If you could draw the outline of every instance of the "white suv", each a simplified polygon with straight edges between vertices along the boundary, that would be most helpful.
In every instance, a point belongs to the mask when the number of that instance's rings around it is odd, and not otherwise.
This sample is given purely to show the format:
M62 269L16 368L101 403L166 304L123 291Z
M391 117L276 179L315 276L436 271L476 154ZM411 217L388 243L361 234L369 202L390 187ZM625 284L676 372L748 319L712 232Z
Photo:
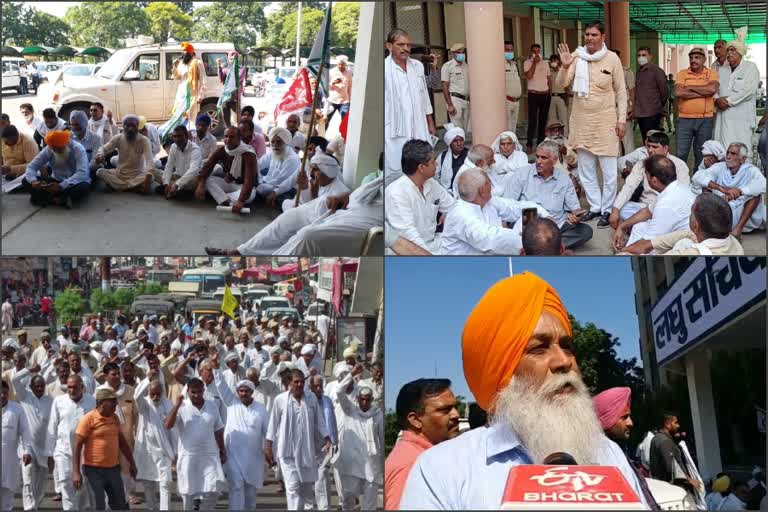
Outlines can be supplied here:
M20 78L19 71L19 65L21 62L25 62L24 59L14 58L2 58L2 89L16 89L17 94L21 94Z
M126 48L116 51L93 76L59 76L43 95L46 104L58 112L59 116L67 121L71 112L78 109L88 113L90 104L97 101L102 103L106 109L112 110L116 122L129 113L144 116L150 121L163 122L171 117L179 81L172 79L173 62L183 54L179 44L167 45L153 44ZM197 57L201 59L206 70L205 83L206 97L202 99L200 111L209 113L213 120L211 132L218 136L224 127L214 115L219 96L223 88L218 77L217 59L227 62L227 54L236 48L230 43L193 43Z

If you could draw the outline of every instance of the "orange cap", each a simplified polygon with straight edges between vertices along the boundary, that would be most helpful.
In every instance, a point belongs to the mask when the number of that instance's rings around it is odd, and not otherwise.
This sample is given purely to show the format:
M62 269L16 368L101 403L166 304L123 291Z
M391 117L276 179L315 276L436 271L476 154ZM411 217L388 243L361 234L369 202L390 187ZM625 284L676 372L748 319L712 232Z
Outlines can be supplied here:
M69 131L61 130L56 130L48 132L44 139L46 145L53 147L62 147L67 146L70 140L71 135Z
M556 315L570 336L571 326L568 314L557 293L546 281L531 273L526 272L498 282L488 290L475 307L466 321L462 336L462 351L465 379L479 406L485 410L492 410L497 393L507 385L518 366L530 338L543 312L547 311Z

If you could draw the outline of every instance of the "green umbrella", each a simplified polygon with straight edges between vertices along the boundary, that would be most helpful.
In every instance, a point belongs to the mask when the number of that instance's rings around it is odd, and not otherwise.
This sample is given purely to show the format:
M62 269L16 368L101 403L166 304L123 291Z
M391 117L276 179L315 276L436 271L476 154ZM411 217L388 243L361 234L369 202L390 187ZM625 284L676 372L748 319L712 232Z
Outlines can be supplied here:
M95 46L85 48L78 53L79 56L109 57L113 52L107 48Z
M73 47L63 45L65 46L60 46L50 51L48 55L53 56L73 57L78 53L78 49Z
M11 46L2 46L0 53L3 57L20 57L21 53L15 48Z
M50 53L50 49L44 46L30 46L24 48L21 52L22 55L27 56L46 56Z

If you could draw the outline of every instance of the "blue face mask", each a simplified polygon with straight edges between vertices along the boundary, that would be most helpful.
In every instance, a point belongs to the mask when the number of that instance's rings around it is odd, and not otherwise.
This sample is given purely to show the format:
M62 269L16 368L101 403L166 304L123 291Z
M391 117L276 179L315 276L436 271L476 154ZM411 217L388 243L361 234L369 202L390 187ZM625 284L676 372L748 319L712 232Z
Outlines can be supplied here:
M504 58L507 60L513 60L514 58L514 52L505 52L504 54Z
M461 63L465 61L465 55L463 54L456 54L455 57L456 61Z

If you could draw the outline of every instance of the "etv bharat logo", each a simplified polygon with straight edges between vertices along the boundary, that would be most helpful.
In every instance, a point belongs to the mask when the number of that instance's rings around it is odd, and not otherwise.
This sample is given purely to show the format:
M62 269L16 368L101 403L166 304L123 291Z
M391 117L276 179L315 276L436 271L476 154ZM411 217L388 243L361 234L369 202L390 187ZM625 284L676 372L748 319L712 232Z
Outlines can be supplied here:
M579 470L577 471L568 472L569 467L555 467L547 469L544 474L532 476L531 479L537 481L540 485L545 487L566 485L570 483L574 491L578 492L587 487L599 485L605 478L603 475L593 475Z

